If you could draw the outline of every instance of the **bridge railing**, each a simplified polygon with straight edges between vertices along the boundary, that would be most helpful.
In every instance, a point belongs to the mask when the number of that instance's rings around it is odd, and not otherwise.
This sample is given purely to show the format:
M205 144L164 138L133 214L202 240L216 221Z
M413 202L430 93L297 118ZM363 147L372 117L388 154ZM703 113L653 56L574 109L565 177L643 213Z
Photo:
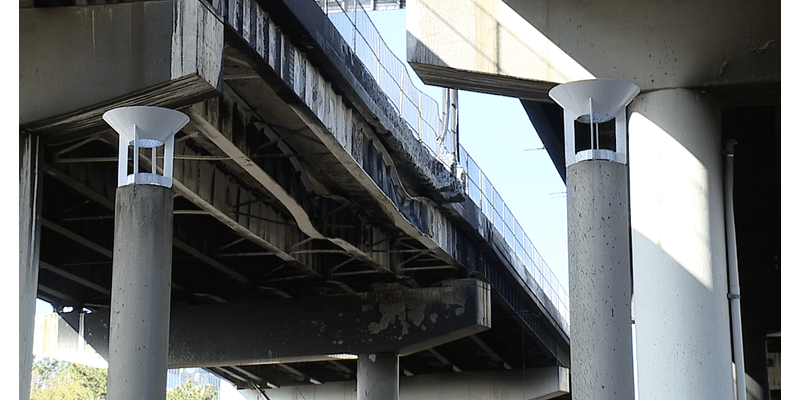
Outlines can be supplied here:
M453 135L445 121L441 120L438 102L421 91L412 83L410 76L402 61L390 50L369 17L363 4L369 4L370 0L317 0L318 5L327 13L328 17L389 98L397 111L409 125L417 138L431 150L443 164L449 168L453 165L455 149L453 143Z
M448 129L448 124L440 118L438 102L415 87L404 64L389 48L368 16L363 4L371 0L317 0L317 2L354 52L371 73L393 104L397 111L409 125L417 138L436 154L437 158L450 168L456 158L452 132ZM569 332L569 303L567 293L520 225L505 202L480 168L459 144L459 161L466 175L467 193L503 237L509 247L514 253L513 265L522 279L526 279L525 269L534 282L527 282L539 299L549 299L553 307L550 312L565 332Z
M528 284L540 299L546 298L550 300L554 309L550 310L552 315L556 318L564 331L569 333L569 298L566 291L536 248L496 189L465 149L459 145L459 157L466 176L467 194L480 209L502 236L509 247L514 253L515 258L512 262L514 267L522 278L527 278L524 269L528 271L535 284Z

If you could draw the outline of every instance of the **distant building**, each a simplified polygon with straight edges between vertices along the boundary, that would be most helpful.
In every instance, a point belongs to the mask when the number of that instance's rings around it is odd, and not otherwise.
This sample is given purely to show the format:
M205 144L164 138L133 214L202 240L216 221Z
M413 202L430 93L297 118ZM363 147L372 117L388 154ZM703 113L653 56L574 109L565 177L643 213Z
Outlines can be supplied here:
M168 369L167 374L167 391L171 390L188 380L192 380L195 386L207 384L215 388L216 392L216 397L218 400L221 387L221 379L217 376L201 368L179 368L177 369Z

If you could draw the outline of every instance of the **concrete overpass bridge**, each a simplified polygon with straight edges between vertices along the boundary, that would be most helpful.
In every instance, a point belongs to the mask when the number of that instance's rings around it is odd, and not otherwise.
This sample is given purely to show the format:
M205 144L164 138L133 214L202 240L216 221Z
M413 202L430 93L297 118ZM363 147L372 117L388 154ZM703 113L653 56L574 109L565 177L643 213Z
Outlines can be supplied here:
M62 319L100 353L107 353L118 137L100 118L105 111L122 106L147 105L174 108L189 114L191 121L176 137L171 319L169 366L202 366L243 388L262 390L272 399L295 393L348 393L365 358L386 356L403 377L404 397L419 393L446 398L492 393L537 398L568 398L569 339L565 293L485 177L453 139L438 111L391 73L396 67L381 53L381 69L357 53L364 50L366 21L357 19L350 38L340 18L335 26L314 1L176 0L82 6L58 1L20 3L20 372L29 371L34 297L74 310ZM384 89L388 78L404 90L398 93ZM21 394L30 379L20 376Z

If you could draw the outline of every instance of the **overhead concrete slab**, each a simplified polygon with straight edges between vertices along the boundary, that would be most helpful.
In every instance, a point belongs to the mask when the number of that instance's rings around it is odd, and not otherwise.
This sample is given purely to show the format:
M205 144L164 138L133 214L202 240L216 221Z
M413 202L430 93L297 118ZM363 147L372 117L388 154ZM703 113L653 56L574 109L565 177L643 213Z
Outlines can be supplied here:
M780 3L776 0L756 2L741 0L722 2L712 0L674 3L652 0L641 1L609 0L591 2L540 0L413 0L408 3L407 26L407 59L425 83L506 95L527 99L549 101L542 93L555 84L591 78L612 78L634 82L645 91L662 88L707 86L778 81L780 77Z
M35 133L63 133L103 125L100 116L104 110L123 105L168 105L190 104L215 92L221 85L223 36L223 25L200 1L159 1L90 6L31 8L20 9L20 82L20 126ZM85 118L86 113L97 109L92 118Z

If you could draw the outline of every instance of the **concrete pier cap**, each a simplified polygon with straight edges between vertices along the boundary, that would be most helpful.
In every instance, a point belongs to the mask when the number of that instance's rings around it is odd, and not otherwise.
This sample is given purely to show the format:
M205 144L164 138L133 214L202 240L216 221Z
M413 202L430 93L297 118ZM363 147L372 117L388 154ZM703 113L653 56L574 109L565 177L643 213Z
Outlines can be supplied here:
M627 134L626 107L641 90L637 85L627 81L608 79L594 79L578 81L557 85L549 91L549 96L564 109L565 154L567 166L589 159L607 160L623 164L627 164Z
M172 187L172 172L174 156L174 135L191 120L186 114L167 108L144 106L133 106L113 109L104 113L103 118L119 135L118 187L133 184L147 184L166 187ZM139 149L151 149L151 172L139 172ZM128 174L128 156L131 146L133 150L133 168L132 173ZM161 175L157 171L158 150L163 147Z

